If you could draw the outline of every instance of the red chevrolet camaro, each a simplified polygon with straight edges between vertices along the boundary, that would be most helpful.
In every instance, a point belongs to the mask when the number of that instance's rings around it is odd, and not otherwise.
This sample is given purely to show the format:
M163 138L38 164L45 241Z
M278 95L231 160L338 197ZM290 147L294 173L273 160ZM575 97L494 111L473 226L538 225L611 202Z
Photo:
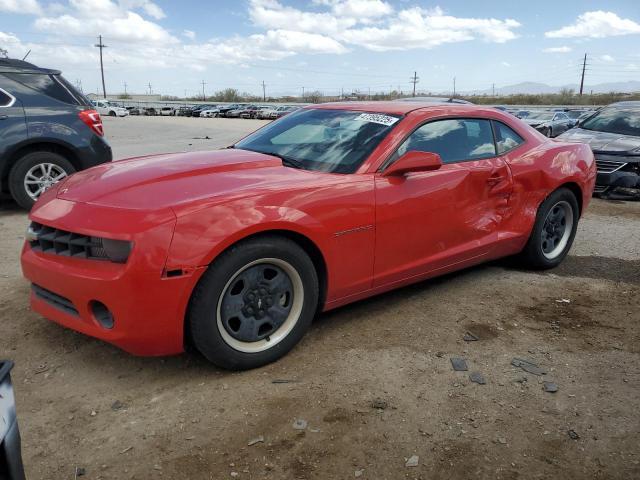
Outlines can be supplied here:
M33 208L22 256L23 274L32 282L31 307L47 318L140 355L176 354L191 343L214 364L231 369L253 368L278 359L300 341L316 314L398 287L497 258L518 254L528 267L551 268L561 263L572 245L579 218L589 203L597 173L590 147L550 140L507 113L470 105L372 102L321 105L302 109L264 127L230 147L219 151L148 156L101 165L74 175L48 189Z

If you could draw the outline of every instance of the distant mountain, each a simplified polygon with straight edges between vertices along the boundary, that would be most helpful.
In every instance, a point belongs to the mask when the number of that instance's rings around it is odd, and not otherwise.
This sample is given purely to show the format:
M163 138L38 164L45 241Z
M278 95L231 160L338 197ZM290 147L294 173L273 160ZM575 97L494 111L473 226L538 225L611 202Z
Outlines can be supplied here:
M559 86L552 86L544 83L528 82L524 82L497 88L495 88L495 95L532 94L546 94L559 93L561 89L565 88L572 89L577 92L579 89L579 84L571 84ZM624 93L640 92L640 81L627 81L625 82L616 82L604 83L593 85L585 85L584 90L585 93L607 93L611 92ZM463 92L459 92L464 95L492 95L492 89L486 89L484 90L476 90Z

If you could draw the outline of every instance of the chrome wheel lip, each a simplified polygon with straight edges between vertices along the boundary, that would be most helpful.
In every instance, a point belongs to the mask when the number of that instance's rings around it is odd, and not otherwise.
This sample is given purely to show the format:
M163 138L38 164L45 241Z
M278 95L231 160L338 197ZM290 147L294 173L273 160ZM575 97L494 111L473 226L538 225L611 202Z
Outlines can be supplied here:
M58 165L50 162L46 162L37 164L30 168L25 175L23 180L23 184L25 191L30 198L35 201L43 193L49 188L64 178L68 175L64 169Z
M568 243L573 229L574 218L573 213L573 208L567 201L563 200L553 205L549 210L546 215L541 234L540 244L542 253L545 258L552 261L562 254ZM550 241L554 241L554 246L550 251L545 251L544 243ZM558 214L553 213L558 209ZM556 238L558 243L555 243ZM558 230L562 228L561 232Z
M284 260L276 258L261 258L245 265L237 271L234 274L226 283L218 299L216 310L216 322L219 333L227 345L236 350L245 353L257 353L262 352L274 347L288 336L297 323L301 315L304 301L304 288L301 277L295 268L290 264ZM246 270L258 264L269 264L277 266L285 272L290 278L293 288L293 292L292 305L287 318L281 326L266 339L259 340L254 342L247 342L236 339L228 333L222 321L221 308L224 296L237 277Z

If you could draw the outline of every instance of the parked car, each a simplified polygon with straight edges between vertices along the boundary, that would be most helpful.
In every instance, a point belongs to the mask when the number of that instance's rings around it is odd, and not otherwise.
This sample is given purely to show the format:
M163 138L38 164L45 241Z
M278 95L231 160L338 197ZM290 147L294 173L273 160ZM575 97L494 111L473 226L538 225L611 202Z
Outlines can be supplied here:
M172 116L176 115L174 107L168 106L164 106L159 109L159 115L162 116Z
M21 441L15 406L15 398L10 373L13 366L12 362L5 360L0 360L0 479L5 480L25 480L25 475L22 461L21 446Z
M128 110L129 114L129 115L136 116L141 115L144 113L142 109L139 107L131 106L125 107Z
M516 117L521 119L526 118L531 114L531 112L527 110L518 110L515 115Z
M176 354L192 344L214 363L228 369L254 368L279 359L300 341L316 314L378 293L492 259L519 254L527 267L546 269L560 265L571 247L579 220L590 201L596 174L594 156L587 145L551 141L510 115L490 108L451 103L445 110L434 104L409 102L344 102L313 106L264 126L229 148L208 152L189 152L125 160L77 174L45 193L30 214L31 223L21 257L22 271L32 285L32 309L65 326L112 343L132 353L142 355Z
M54 184L75 172L101 163L110 162L112 158L111 148L105 140L102 122L100 116L87 99L62 77L60 71L41 68L27 62L9 59L0 59L0 188L3 193L10 193L21 207L29 209L40 195Z
M111 102L107 100L94 100L91 102L100 115L105 115L113 117L124 117L129 115L129 111L125 108Z
M251 119L256 118L257 113L259 112L261 107L260 107L256 105L250 105L240 112L240 118Z
M191 116L192 108L193 110L194 106L185 105L178 107L176 114L179 116Z
M274 106L273 105L268 107L262 108L257 112L256 117L256 118L261 119L268 119L272 118L271 115L275 113L276 109L280 107Z
M556 136L568 130L574 126L574 121L568 117L566 113L562 112L532 112L526 117L521 120L534 128L544 135L551 138Z
M558 139L564 141L586 143L591 147L595 156L598 172L595 193L604 196L612 193L621 187L628 189L640 189L640 101L625 101L609 105L588 117L580 121L577 127L561 135Z
M214 108L217 106L215 105L208 105L210 104L204 105L198 105L194 106L191 110L191 116L194 117L200 117L200 113L205 110L208 109Z
M230 118L241 118L242 113L247 113L258 108L254 105L242 105L237 108L233 110L228 111L225 113L225 117Z
M159 111L159 110L154 107L143 107L143 115L148 116L154 116L158 115Z
M216 107L210 107L206 109L200 111L200 117L208 118L212 118L220 116L219 115L220 111L219 107L215 106Z
M276 118L274 119L280 118L293 112L300 109L302 107L294 106L284 106L286 107L282 107L278 108L272 118Z
M219 116L226 117L227 117L229 112L244 108L245 104L232 104L228 105L222 105L218 108L220 109Z

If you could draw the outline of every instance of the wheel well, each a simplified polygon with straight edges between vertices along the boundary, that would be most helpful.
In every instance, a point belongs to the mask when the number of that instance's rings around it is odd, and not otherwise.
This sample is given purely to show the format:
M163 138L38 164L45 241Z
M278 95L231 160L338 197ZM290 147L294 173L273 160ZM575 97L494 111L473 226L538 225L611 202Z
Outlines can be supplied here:
M45 151L56 153L66 158L73 165L76 170L80 169L77 157L72 150L64 146L54 143L45 143L35 143L26 145L13 152L4 166L2 173L2 178L3 190L7 192L7 183L9 174L14 164L21 158L28 153Z
M559 188L566 188L570 190L575 196L578 204L579 210L579 215L581 215L583 207L583 195L582 190L578 184L574 182L569 182L560 186Z
M319 293L317 313L322 311L326 299L328 276L326 262L322 253L315 243L307 237L299 233L288 230L267 230L250 235L243 238L228 246L224 251L226 251L238 244L248 240L258 238L262 236L280 236L295 242L308 254L315 268L319 282ZM184 331L183 342L186 348L191 348L191 333L189 327L189 323L187 320L189 313L189 307L188 306L184 321Z

